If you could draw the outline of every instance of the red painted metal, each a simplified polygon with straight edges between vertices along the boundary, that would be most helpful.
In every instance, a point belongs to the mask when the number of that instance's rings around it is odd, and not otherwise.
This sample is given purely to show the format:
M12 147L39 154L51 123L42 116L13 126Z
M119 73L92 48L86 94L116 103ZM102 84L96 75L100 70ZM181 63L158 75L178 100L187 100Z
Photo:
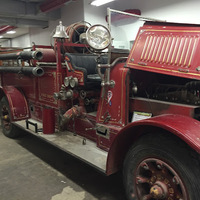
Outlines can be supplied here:
M62 6L63 6L64 3L70 2L70 0L47 0L40 5L40 10L43 12L47 12L60 8Z
M189 116L193 118L195 117L195 110L199 108L199 106L183 104L176 104L169 102L154 100L151 99L151 100L144 98L131 98L130 101L130 110L131 112L138 111L143 112L152 113L153 116L157 116L165 114L177 114L187 116ZM151 106L150 108L149 104L150 102Z
M28 105L27 101L24 95L16 88L12 86L3 86L5 87L1 87L1 88L5 94L8 100L11 111L11 117L12 121L16 121L26 119L30 117Z
M126 125L128 120L127 112L128 104L127 94L129 93L129 86L128 88L126 84L127 80L127 76L129 72L129 68L122 68L124 67L124 63L120 63L115 66L111 71L111 77L110 75L111 80L115 81L115 87L111 88L106 87L104 91L103 89L101 95L102 97L104 94L104 98L101 98L98 106L97 119L97 123L101 123L106 124L120 126L122 127ZM110 116L110 121L109 119L107 123L106 121L106 117L107 117Z
M89 119L84 117L84 116L79 117L81 118L77 118L73 120L72 119L68 125L68 130L69 130L76 133L77 134L95 142L97 142L97 137L95 129L94 130L95 125L95 121L91 120L89 117Z
M42 62L47 63L56 63L56 53L54 49L51 49L53 48L49 46L35 45L33 49L39 51L41 51L43 55L43 58L38 61L33 60L35 61L32 62L44 63ZM74 50L74 48L81 48L79 47L83 48L87 46L84 44L78 44L70 42L65 42L61 48L66 47L65 50L67 50L67 52L75 51ZM64 56L61 56L61 61L64 62Z
M68 112L64 113L63 117L63 121L64 120L66 125L68 124L70 120L80 117L80 116L84 114L82 113L86 111L85 110L83 106L74 106L70 109L66 111Z
M200 42L199 38L200 26L183 25L162 23L163 24L151 23L147 23L142 27L140 29L136 41L127 61L127 66L133 69L138 69L153 72L181 77L190 78L200 79L200 72L198 69L200 62L198 58L198 50L200 47Z
M107 163L107 174L111 174L114 172L118 171L121 167L123 163L123 158L126 154L127 150L138 138L142 134L151 131L154 126L153 132L160 131L164 130L175 135L184 141L193 149L200 153L200 137L199 133L200 127L200 123L197 123L197 120L193 119L193 118L181 115L171 114L166 114L164 115L160 115L149 119L137 121L128 125L122 129L120 131L115 138L109 150L108 158Z
M56 54L54 50L52 49L38 48L36 48L37 50L42 52L43 56L43 58L38 62L46 62L55 63L56 61Z
M11 109L13 121L21 119L31 118L43 123L43 130L44 134L52 134L56 128L60 128L60 116L64 116L70 120L66 129L71 131L95 142L98 147L108 152L107 167L106 172L108 175L113 173L121 168L126 154L130 148L138 138L148 131L164 130L178 137L199 153L200 153L200 137L199 133L200 127L199 118L199 91L190 90L190 95L195 92L197 99L196 103L187 104L187 97L185 102L170 102L165 98L158 101L155 96L149 97L146 93L149 86L153 85L155 74L160 76L161 81L165 80L166 83L172 84L166 75L172 78L182 78L184 91L186 90L185 83L190 83L191 79L199 80L200 74L196 69L200 65L197 50L200 46L199 36L200 26L175 25L164 23L163 25L150 22L146 24L140 29L134 46L128 58L127 62L117 62L110 70L110 80L114 81L114 86L101 86L100 82L95 86L91 84L91 88L85 87L83 74L81 71L73 69L70 64L70 60L63 53L63 49L72 51L71 46L84 47L84 44L76 44L66 41L56 40L54 49L48 46L43 46L35 45L33 49L42 49L45 58L39 62L47 62L42 66L44 70L44 76L40 77L27 76L20 74L1 73L0 80L2 90L8 98ZM135 122L131 122L134 111L147 112L153 114L152 118ZM74 88L68 86L64 86L65 77L78 78L79 85ZM134 93L131 89L135 83L138 88L138 92ZM70 97L64 96L69 89L73 92ZM68 66L63 65L64 57L68 64ZM57 93L64 98L56 99ZM97 130L100 126L104 131ZM78 107L82 109L73 109Z
M55 114L54 109L50 108L43 108L43 115L42 113L43 119L43 133L46 134L53 134L55 131Z
M45 72L44 77L40 79L40 78L37 79L35 84L38 84L34 86L37 87L36 92L38 96L38 101L43 104L46 104L50 106L57 107L57 103L58 103L54 98L54 92L57 92L58 90L57 85L61 86L61 84L59 81L57 84L57 75L55 70L56 70L55 68L49 69L44 68L46 69ZM60 78L60 75L59 76Z

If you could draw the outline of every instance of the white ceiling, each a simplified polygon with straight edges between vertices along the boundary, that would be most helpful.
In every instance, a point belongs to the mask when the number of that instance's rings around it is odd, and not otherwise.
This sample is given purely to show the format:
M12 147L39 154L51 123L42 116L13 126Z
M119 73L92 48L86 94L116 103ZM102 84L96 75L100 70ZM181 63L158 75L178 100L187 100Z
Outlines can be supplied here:
M0 42L2 42L8 39L15 38L25 34L29 33L29 28L27 27L23 27L25 28L19 28L13 29L17 32L13 34L6 34L8 33L2 34L0 35L4 37L2 38L0 38Z

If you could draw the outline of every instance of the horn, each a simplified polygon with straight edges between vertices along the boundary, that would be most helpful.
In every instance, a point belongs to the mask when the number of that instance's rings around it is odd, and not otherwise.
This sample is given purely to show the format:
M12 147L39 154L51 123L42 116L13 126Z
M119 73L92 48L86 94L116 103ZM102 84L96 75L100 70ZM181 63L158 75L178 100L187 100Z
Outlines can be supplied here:
M62 25L62 21L60 21L58 26L56 27L56 31L54 35L53 34L53 38L69 38L69 37L66 33L65 28L66 27Z

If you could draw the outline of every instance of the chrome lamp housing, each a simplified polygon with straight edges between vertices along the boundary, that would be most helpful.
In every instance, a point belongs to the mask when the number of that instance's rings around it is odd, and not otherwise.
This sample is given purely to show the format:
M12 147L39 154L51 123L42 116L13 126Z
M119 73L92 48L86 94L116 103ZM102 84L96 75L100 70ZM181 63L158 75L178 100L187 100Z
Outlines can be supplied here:
M89 28L88 29L86 33L86 40L89 46L96 51L101 51L105 49L110 45L112 40L111 37L110 31L105 26L96 24L98 25L94 25Z

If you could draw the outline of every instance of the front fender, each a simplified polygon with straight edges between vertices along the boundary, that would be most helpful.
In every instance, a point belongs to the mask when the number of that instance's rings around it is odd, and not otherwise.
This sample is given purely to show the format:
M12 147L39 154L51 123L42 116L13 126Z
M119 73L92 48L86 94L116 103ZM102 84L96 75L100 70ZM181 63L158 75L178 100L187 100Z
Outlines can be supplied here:
M162 115L150 118L150 119L143 120L131 123L121 130L116 137L112 144L108 154L107 163L107 174L111 174L117 171L122 166L124 158L126 154L129 149L139 137L146 133L153 132L151 133L160 131L162 135L163 130L178 137L186 143L193 149L199 153L200 153L200 122L192 118L186 116L171 114L165 114L167 115Z
M11 112L11 119L12 121L16 121L26 119L30 117L30 114L26 98L25 97L18 89L12 86L3 86L5 87L0 87L1 91L5 94L8 100L9 105Z

